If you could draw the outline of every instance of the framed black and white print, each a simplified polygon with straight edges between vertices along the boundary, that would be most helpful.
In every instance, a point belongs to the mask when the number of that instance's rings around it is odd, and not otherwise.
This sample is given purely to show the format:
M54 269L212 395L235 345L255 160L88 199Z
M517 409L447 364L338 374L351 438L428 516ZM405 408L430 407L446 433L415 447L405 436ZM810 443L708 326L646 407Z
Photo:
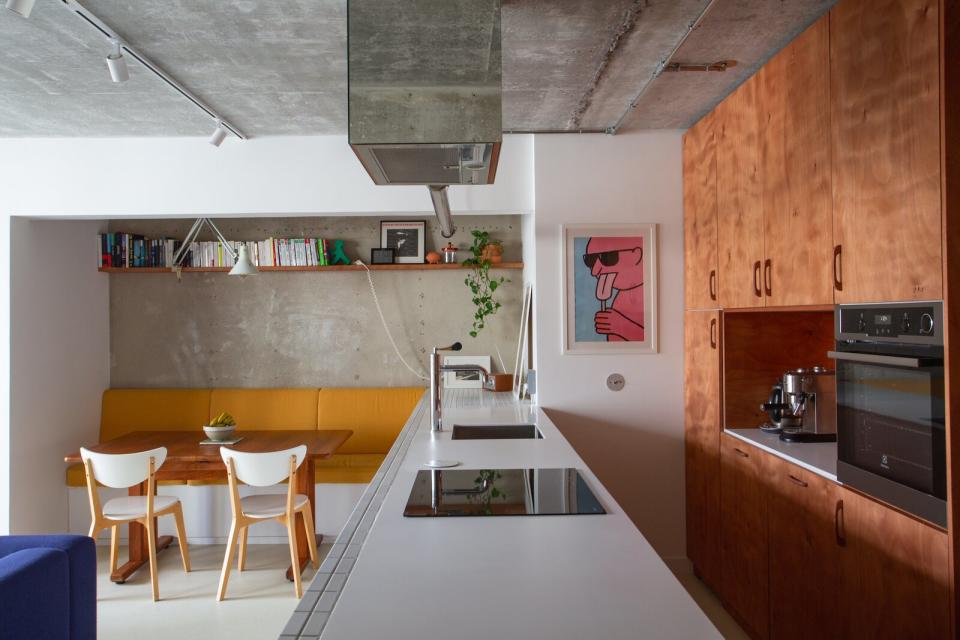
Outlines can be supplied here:
M394 264L395 256L395 250L392 248L373 248L371 251L371 264L375 265Z
M425 221L381 221L381 247L395 250L394 259L396 263L405 264L424 264L425 252Z

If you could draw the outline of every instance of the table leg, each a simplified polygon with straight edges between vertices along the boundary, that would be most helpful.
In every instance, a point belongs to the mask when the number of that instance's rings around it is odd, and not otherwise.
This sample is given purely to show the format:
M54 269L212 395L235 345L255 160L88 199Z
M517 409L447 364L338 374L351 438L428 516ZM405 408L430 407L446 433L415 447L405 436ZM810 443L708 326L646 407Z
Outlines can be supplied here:
M146 535L140 523L130 522L128 526L129 533L128 542L128 561L111 574L111 581L121 584L125 582L132 574L149 561L149 553ZM146 494L147 482L130 487L128 493L132 496L142 496ZM157 551L167 548L172 542L173 536L159 536L157 540ZM156 531L157 522L155 518L153 525Z
M311 510L313 514L317 513L315 501L315 464L311 458L307 458L303 463L297 473L297 493L306 495L311 506ZM307 536L302 513L298 513L296 517L297 545L300 565L299 569L301 573L310 560ZM287 568L286 576L289 581L293 581L293 566ZM317 535L317 544L322 543L322 535Z

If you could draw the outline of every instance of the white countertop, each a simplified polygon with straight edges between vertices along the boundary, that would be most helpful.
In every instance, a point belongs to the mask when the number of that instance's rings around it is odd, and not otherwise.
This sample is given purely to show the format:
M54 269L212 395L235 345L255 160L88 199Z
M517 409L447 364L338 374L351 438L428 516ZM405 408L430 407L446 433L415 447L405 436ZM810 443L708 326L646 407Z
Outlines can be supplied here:
M724 429L726 433L830 480L837 482L837 442L817 443L791 443L780 440L778 435L764 432L759 429Z
M718 632L622 510L541 410L509 400L509 394L454 393L445 412L445 424L535 422L545 437L541 440L452 441L450 430L432 435L423 400L417 425L410 423L409 446L398 452L395 478L382 484L383 499L361 544L356 545L357 555L326 619L321 633L325 640L458 638L603 639L721 638ZM576 467L609 513L605 515L466 518L404 518L403 511L417 472L430 459L461 460L461 468Z

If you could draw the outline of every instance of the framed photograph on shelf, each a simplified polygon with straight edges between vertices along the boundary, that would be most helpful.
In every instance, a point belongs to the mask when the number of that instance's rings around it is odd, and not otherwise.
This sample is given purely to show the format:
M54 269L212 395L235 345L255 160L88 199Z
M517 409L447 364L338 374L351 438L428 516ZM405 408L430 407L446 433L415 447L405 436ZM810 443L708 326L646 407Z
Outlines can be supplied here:
M393 249L395 253L395 262L402 264L422 264L425 260L425 221L381 221L381 247Z
M394 264L395 258L395 250L392 248L371 248L371 260L370 264L375 265Z
M481 376L476 372L448 372L443 372L444 378L443 383L445 388L456 388L465 389L469 388L480 389L482 385ZM478 365L490 372L491 362L491 356L445 356L443 359L443 365Z
M657 331L658 309L657 284L657 224L619 224L615 225L566 225L561 227L563 266L563 311L562 352L566 354L650 354L658 352Z

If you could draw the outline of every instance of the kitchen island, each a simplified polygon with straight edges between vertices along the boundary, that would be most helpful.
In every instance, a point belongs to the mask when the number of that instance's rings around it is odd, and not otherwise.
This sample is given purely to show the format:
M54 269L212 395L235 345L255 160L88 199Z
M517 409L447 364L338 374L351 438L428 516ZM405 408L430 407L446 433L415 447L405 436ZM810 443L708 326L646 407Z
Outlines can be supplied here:
M436 434L430 431L427 398L422 399L354 511L280 637L336 640L378 638L404 639L445 638L604 639L719 638L719 633L612 497L607 492L542 410L505 395L458 389L445 394L444 431ZM409 518L402 516L417 472L431 459L456 460L466 469L541 468L572 467L578 469L608 513L601 515ZM452 440L449 425L536 423L544 438L525 440Z

